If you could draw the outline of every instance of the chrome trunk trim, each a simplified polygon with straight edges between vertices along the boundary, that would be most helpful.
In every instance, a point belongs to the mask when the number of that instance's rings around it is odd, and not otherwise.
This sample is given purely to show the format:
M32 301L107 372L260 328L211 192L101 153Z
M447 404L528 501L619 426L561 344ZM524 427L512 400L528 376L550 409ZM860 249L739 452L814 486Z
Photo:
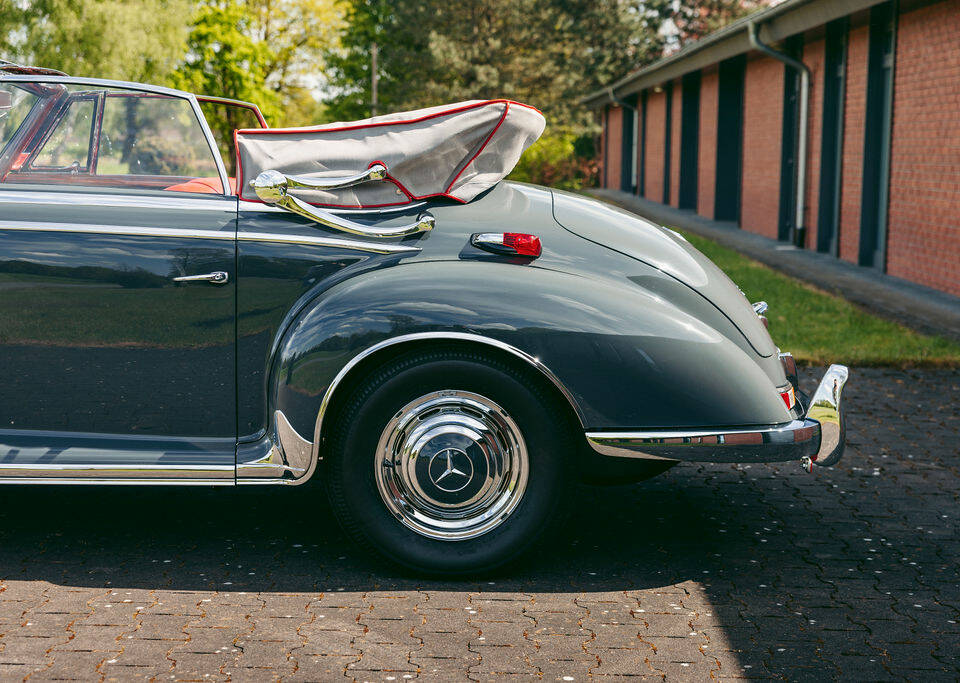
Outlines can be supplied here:
M767 462L797 460L816 453L820 439L820 425L811 420L794 420L789 422L770 426L716 430L692 429L673 429L627 432L588 432L585 437L596 452L609 456L685 462Z
M831 365L823 377L811 401L806 416L786 423L748 427L716 428L687 428L608 432L600 431L585 432L585 436L592 449L601 455L666 461L719 463L730 462L776 462L807 459L820 466L830 466L839 461L845 447L845 425L840 403L841 392L849 376L849 370L843 365Z

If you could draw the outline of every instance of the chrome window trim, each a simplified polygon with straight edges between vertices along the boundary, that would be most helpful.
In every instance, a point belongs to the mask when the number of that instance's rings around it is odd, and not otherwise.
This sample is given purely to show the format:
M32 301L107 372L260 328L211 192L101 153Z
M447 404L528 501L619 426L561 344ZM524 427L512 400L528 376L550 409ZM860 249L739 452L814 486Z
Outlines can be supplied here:
M190 92L162 86L140 83L107 79L66 76L60 76L40 74L12 74L0 72L0 80L11 82L32 82L59 83L71 85L90 85L98 87L120 88L184 98L195 96Z
M584 417L574 397L555 374L538 358L505 342L478 334L455 332L421 332L391 337L369 347L354 356L336 375L327 389L321 402L315 426L311 459L308 470L301 478L286 483L298 485L310 479L315 471L319 458L323 421L337 388L355 367L365 359L384 349L401 343L431 340L452 340L467 341L487 345L508 353L520 359L535 369L551 382L561 393L574 411L583 428Z
M191 93L187 98L192 107L199 124L208 144L208 149L213 155L218 172L220 176L222 192L222 196L234 196L231 192L228 177L224 163L215 139L202 111L196 96Z

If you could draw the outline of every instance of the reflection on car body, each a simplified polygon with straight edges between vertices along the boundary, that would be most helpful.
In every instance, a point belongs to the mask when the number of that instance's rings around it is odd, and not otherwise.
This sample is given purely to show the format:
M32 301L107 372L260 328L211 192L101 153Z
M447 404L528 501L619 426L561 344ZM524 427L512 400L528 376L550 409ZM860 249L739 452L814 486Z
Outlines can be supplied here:
M0 376L0 480L4 483L325 484L337 515L354 538L394 561L421 570L464 574L499 566L517 556L561 518L569 480L643 480L679 462L758 462L790 460L832 466L844 451L841 391L849 373L833 365L811 401L799 391L793 359L775 348L760 315L721 271L673 231L579 196L501 180L544 125L538 111L503 100L455 105L349 124L285 130L268 129L255 105L146 85L69 77L49 70L0 64L0 353L11 370ZM236 140L222 122L240 122Z

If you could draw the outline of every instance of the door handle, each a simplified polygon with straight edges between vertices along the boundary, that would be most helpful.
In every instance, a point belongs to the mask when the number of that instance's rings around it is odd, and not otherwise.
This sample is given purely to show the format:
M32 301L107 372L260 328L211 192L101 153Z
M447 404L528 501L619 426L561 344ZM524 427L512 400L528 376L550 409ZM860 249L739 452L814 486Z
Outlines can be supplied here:
M216 285L222 285L228 283L228 273L223 271L216 271L211 273L196 275L182 276L171 278L176 282L209 282Z

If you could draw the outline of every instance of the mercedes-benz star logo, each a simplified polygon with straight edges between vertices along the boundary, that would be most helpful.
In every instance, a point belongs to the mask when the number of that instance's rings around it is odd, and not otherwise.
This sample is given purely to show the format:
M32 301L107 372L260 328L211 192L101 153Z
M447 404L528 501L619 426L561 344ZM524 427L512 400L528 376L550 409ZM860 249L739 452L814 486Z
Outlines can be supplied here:
M431 458L428 469L429 475L432 482L437 488L448 493L453 493L461 490L469 484L473 475L473 464L469 456L463 451L453 448L448 448L438 452Z

